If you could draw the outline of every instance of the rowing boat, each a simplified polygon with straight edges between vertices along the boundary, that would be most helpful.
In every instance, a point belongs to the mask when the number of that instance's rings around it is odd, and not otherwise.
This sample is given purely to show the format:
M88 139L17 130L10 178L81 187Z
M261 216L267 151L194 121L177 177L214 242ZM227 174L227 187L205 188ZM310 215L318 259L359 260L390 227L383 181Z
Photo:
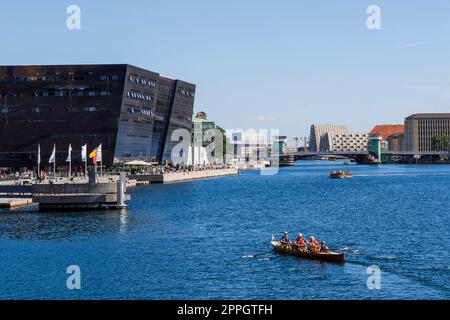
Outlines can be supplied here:
M280 242L275 241L271 241L274 251L280 253L284 254L291 255L307 259L316 260L326 262L340 263L341 264L345 263L345 253L327 252L329 253L319 252L315 253L310 251L302 251L286 247L287 246L282 246Z

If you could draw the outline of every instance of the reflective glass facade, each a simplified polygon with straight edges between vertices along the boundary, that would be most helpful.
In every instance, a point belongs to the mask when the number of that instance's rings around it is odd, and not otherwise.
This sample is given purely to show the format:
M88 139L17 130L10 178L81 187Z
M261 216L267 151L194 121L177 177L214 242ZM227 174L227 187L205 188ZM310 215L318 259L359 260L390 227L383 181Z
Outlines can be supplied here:
M67 154L68 145L72 143L74 164L81 164L81 146L87 143L90 150L103 143L103 164L112 165L115 160L124 160L134 158L143 158L160 162L171 159L164 156L171 153L172 143L167 141L170 132L178 127L190 130L195 91L195 85L181 81L160 77L159 74L129 65L65 65L63 66L0 66L0 166L9 167L27 166L32 167L36 165L38 144L41 145L42 164L46 164L54 143L57 148L57 165L64 165Z

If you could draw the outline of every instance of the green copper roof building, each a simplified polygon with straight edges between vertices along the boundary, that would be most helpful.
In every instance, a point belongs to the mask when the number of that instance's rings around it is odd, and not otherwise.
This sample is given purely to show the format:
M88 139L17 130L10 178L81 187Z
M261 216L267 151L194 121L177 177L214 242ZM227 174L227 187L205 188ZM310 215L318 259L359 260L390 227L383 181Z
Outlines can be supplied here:
M192 137L194 144L198 146L198 145L202 144L204 146L208 145L211 141L212 136L207 134L207 130L212 129L216 129L216 125L214 121L208 120L205 112L198 112L195 116L193 113L192 128L193 130Z

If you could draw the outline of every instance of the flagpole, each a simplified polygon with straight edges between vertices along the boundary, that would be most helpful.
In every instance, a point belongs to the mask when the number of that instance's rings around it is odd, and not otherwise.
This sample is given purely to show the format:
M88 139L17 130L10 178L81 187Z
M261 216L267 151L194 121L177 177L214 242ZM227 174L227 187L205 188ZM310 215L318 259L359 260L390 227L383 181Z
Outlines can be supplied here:
M97 158L98 148L94 149L89 155L89 158L92 159L94 165L95 171L95 178L97 183L97 171L98 163Z
M40 164L41 160L40 155L41 151L40 153L40 144L38 144L38 159L37 164L38 162L37 175L38 180L40 177Z
M87 142L84 146L84 155L85 171L85 177L87 180L88 174L87 169L88 153L88 147Z
M100 156L100 174L101 178L103 176L103 172L102 159L103 158L102 153L102 142L99 147L97 149L97 157Z
M56 179L56 143L54 146L54 160L53 164L54 170L53 169L54 173L54 179Z

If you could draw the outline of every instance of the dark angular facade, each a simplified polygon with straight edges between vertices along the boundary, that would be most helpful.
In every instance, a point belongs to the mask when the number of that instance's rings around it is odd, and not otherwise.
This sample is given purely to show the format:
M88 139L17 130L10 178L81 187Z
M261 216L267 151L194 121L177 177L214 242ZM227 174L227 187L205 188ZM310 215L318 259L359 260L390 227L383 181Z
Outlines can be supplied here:
M156 73L129 65L56 65L54 66L0 66L0 167L36 167L38 144L41 145L41 163L46 166L54 144L57 150L56 157L57 165L65 165L69 143L73 149L72 158L74 165L81 165L81 146L87 143L89 153L102 142L103 152L103 164L109 166L118 160L141 158L159 162L170 161L171 150L176 143L170 141L171 133L179 127L191 131L195 89L195 85L182 81L165 78Z

